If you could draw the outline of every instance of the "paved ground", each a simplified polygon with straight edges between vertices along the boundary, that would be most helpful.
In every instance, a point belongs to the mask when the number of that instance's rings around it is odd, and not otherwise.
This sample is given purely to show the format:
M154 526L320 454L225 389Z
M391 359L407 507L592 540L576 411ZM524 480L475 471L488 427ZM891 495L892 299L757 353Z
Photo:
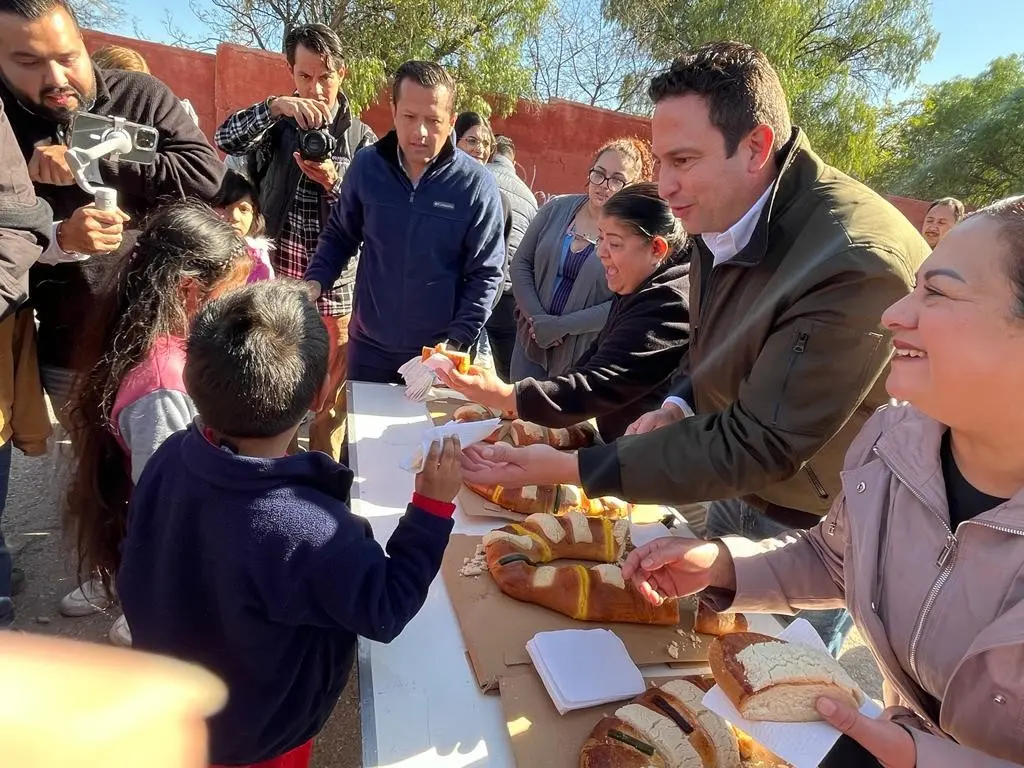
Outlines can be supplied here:
M15 563L25 571L27 577L25 591L15 599L17 614L15 628L28 632L63 636L93 642L106 642L106 634L116 614L98 614L88 617L68 619L58 614L59 599L75 586L70 556L62 543L59 524L59 495L64 485L62 469L67 446L58 443L47 458L28 459L15 452L9 496L3 522L7 540L15 551ZM360 735L357 681L353 678L342 696L331 720L317 741L313 768L360 768ZM845 666L872 697L881 698L880 677L872 659L855 631L847 643L842 659Z

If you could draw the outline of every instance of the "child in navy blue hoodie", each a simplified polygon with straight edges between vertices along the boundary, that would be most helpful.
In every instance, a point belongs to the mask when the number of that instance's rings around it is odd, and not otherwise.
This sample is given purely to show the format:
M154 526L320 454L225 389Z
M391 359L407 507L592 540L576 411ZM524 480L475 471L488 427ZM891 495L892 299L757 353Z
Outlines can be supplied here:
M229 703L210 723L211 764L303 767L308 763L311 740L324 725L350 674L358 635L385 643L396 637L422 606L449 539L454 498L461 483L457 440L434 445L416 482L416 492L385 550L373 539L368 522L350 512L346 504L354 474L323 453L285 454L302 418L327 378L328 335L304 288L290 281L258 282L210 303L196 318L188 341L185 383L200 416L190 428L167 439L149 461L132 495L117 587L137 648L198 662L219 675L229 686Z

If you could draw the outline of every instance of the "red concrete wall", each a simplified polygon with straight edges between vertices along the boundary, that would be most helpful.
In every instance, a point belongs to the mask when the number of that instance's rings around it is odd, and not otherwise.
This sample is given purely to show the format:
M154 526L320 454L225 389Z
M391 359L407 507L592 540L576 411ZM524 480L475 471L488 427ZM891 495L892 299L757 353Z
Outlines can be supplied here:
M168 84L180 98L187 98L196 110L202 127L209 137L216 128L221 114L216 108L215 95L217 76L217 56L110 34L87 30L83 30L87 47L90 52L107 45L119 45L137 50L146 60L153 74Z
M536 190L554 194L581 191L594 153L603 143L614 138L638 136L650 140L650 124L646 119L561 100L554 100L546 104L520 101L514 113L506 118L495 118L492 124L496 133L508 135L515 141L520 174ZM290 93L293 86L283 55L226 44L219 45L215 55L87 30L84 37L90 51L107 44L123 45L138 50L146 59L153 74L165 82L180 97L189 99L198 113L203 130L210 139L221 121L232 112L274 94ZM362 117L380 136L390 130L392 121L386 93L365 111ZM889 196L890 200L919 228L923 220L928 203L921 201Z

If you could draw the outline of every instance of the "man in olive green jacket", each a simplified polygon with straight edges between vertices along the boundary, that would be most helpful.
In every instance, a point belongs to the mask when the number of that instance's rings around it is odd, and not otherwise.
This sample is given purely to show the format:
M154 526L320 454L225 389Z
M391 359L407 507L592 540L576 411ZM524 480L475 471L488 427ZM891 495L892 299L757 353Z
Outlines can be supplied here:
M465 458L467 480L512 485L559 482L581 483L589 496L613 495L633 501L679 504L713 500L708 519L708 534L738 533L764 539L788 528L808 528L827 512L840 487L839 475L847 448L872 411L887 401L883 379L892 347L880 324L881 312L909 291L929 248L911 223L878 194L826 164L811 151L807 137L790 122L785 96L774 69L761 52L740 43L712 43L681 57L652 82L654 152L660 161L659 190L689 231L700 235L691 270L691 342L677 381L677 394L659 410L642 416L617 442L563 455L543 447L468 449ZM846 616L834 615L835 626L817 628L836 651Z

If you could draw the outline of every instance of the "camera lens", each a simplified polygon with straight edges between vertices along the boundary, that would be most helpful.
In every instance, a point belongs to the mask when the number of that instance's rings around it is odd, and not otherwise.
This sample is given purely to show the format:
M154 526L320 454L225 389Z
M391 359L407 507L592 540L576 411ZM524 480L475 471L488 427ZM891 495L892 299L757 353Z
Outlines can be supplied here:
M151 150L156 148L157 142L157 134L146 131L139 131L135 137L135 144L137 148L144 150Z
M322 162L329 157L335 146L335 139L326 130L310 130L299 132L299 146L300 156L307 161Z

